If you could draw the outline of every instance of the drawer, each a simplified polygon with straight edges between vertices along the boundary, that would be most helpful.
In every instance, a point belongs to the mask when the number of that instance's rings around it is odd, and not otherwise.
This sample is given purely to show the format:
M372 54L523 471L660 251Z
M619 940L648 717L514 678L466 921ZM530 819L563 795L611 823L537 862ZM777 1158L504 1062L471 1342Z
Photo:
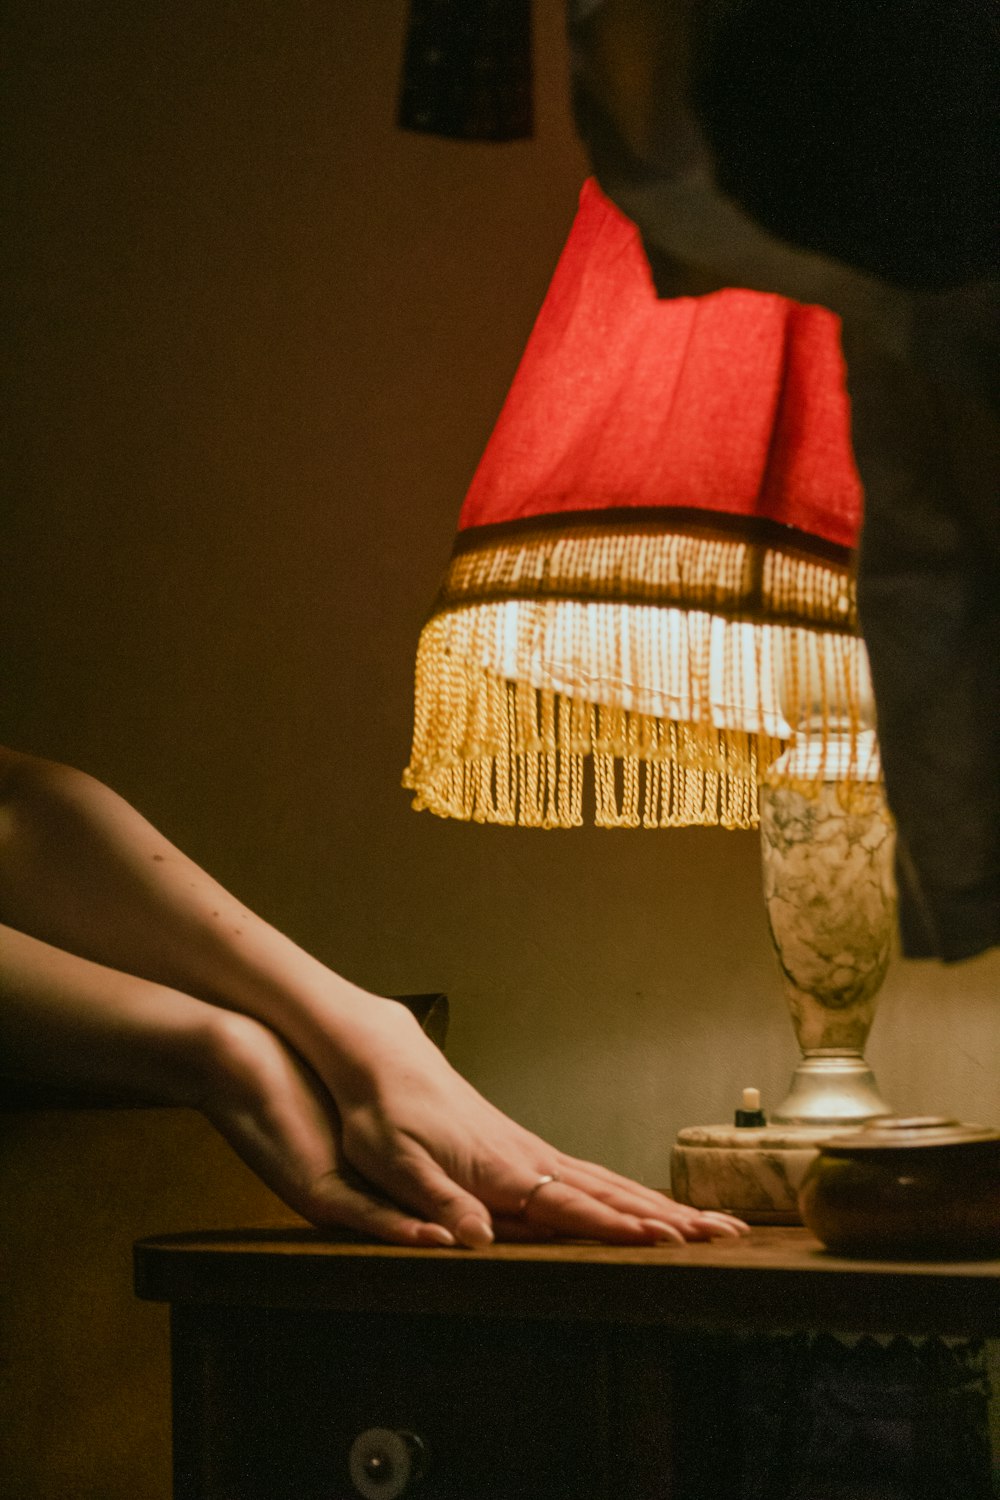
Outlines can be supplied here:
M399 1492L420 1500L609 1500L609 1356L599 1331L565 1323L478 1318L352 1316L299 1310L181 1307L173 1311L175 1500L356 1500L360 1492L349 1473L349 1453L356 1438L375 1428L416 1435L426 1458L425 1472ZM392 1494L394 1484L377 1456L373 1468L381 1471L374 1488Z

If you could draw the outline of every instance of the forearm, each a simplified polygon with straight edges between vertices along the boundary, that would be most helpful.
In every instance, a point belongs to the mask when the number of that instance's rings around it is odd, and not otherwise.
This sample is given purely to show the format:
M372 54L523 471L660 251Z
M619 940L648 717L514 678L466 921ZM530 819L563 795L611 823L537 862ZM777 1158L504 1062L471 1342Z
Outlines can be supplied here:
M634 1243L738 1233L732 1222L666 1202L658 1193L557 1151L503 1115L453 1070L402 1005L364 993L332 972L243 907L113 792L81 773L0 750L0 920L11 925L0 929L0 1071L200 1107L247 1161L288 1203L316 1223L340 1223L402 1243L486 1245L499 1225L505 1234L565 1234Z
M295 1211L319 1225L346 1225L366 1234L420 1244L453 1243L448 1233L372 1196L359 1180L342 1181L337 1113L321 1083L273 1031L251 1018L71 955L15 930L0 925L0 1074L112 1097L120 1102L189 1106L200 1109L250 1167Z
M129 1101L199 1106L210 1085L212 1071L222 1051L217 1008L167 988L62 951L14 929L0 926L0 1075L109 1094Z
M117 794L84 773L10 752L0 752L0 920L57 948L202 999L245 1012L281 1030L306 1056L312 1054L316 1037L344 1030L347 1051L360 1014L379 1003L322 965L249 910L180 851Z

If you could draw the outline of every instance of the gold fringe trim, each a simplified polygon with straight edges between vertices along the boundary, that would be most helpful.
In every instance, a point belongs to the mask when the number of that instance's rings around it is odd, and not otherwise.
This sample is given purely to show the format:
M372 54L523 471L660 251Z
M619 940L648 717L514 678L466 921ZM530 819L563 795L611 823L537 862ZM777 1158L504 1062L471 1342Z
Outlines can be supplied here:
M860 638L804 625L727 619L704 610L548 597L477 602L436 613L424 628L417 653L414 746L403 784L415 792L414 806L458 819L546 828L582 825L586 780L592 787L594 821L602 827L655 828L708 824L744 829L758 824L758 782L813 787L828 776L830 742L837 739L838 779L870 782L878 772L866 726L867 666Z
M849 569L788 545L775 545L707 527L677 527L665 522L624 520L613 528L576 521L567 530L524 525L478 541L472 548L456 550L434 608L440 612L464 604L524 598L574 598L582 601L602 599L690 608L763 621L819 625L838 631L857 632L856 593Z

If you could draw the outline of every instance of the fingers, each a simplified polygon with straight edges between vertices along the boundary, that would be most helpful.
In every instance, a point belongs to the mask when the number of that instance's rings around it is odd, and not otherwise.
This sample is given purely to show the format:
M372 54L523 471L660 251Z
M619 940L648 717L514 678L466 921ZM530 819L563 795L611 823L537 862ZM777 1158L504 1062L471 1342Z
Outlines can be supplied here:
M365 1237L403 1246L428 1247L453 1247L456 1243L455 1236L442 1224L430 1222L413 1216L392 1204L382 1201L370 1191L350 1185L339 1173L331 1172L328 1176L313 1184L303 1195L298 1211L318 1228L347 1228Z
M522 1215L515 1217L494 1217L497 1238L528 1239L570 1238L597 1239L608 1243L631 1244L682 1244L688 1241L741 1236L746 1227L724 1214L706 1213L662 1198L653 1213L645 1207L635 1210L624 1209L567 1181L549 1183L532 1196Z
M418 1143L410 1140L404 1149L387 1150L384 1139L375 1145L361 1132L345 1132L345 1149L353 1166L393 1200L445 1229L459 1246L482 1249L494 1241L544 1241L554 1239L590 1239L619 1244L683 1243L687 1241L741 1236L747 1227L729 1215L691 1208L611 1172L571 1158L559 1158L549 1171L538 1170L522 1159L517 1165L484 1152L468 1175L474 1181L475 1193L460 1183Z
M494 1226L498 1239L588 1238L623 1244L673 1243L741 1237L748 1229L740 1220L724 1213L696 1209L593 1164L563 1157L546 1172L538 1172L534 1185L519 1195L524 1207L511 1212L510 1197L494 1215ZM491 1202L488 1191L481 1189L487 1202Z
M339 1226L399 1245L487 1247L498 1234L507 1239L582 1238L622 1244L674 1243L740 1233L743 1226L721 1214L702 1214L603 1168L562 1155L506 1118L448 1073L450 1113L444 1113L437 1088L410 1086L393 1114L371 1105L340 1112L316 1075L269 1030L247 1017L229 1014L222 1028L224 1072L206 1112L238 1152L287 1204L319 1227Z
M324 1220L391 1243L414 1246L484 1248L496 1239L508 1242L546 1242L555 1239L591 1239L620 1244L677 1244L721 1238L736 1238L748 1231L742 1222L718 1211L703 1211L675 1202L649 1189L633 1193L634 1183L625 1188L587 1181L587 1172L580 1172L580 1182L558 1177L532 1193L522 1213L510 1213L511 1192L504 1191L505 1206L492 1212L480 1198L458 1186L434 1161L414 1155L390 1172L383 1161L375 1167L381 1186L396 1202L386 1202L359 1180L357 1188L345 1180L343 1168L328 1181L329 1217ZM324 1224L322 1204L309 1204L301 1210L313 1223ZM400 1204L413 1209L419 1218L406 1213Z
M640 1204L654 1213L673 1201L663 1193L612 1171L598 1164L564 1156L558 1169L562 1176L583 1186L597 1195L602 1194L610 1201L620 1201L627 1202L637 1208Z
M367 1237L402 1245L449 1246L457 1241L446 1226L417 1217L405 1202L391 1203L345 1162L340 1143L340 1121L332 1100L313 1073L273 1033L250 1018L228 1013L220 1022L217 1042L220 1069L214 1092L204 1109L207 1115L241 1157L288 1206L319 1228L345 1227Z
M441 1176L428 1173L420 1190L410 1186L406 1191L422 1198L421 1211L429 1216L421 1219L378 1197L373 1190L346 1182L342 1170L312 1188L295 1207L317 1227L343 1227L370 1238L404 1246L435 1248L484 1248L494 1241L543 1243L558 1239L592 1239L621 1244L676 1244L742 1233L739 1222L717 1213L705 1213L661 1200L667 1211L650 1218L621 1212L567 1184L553 1183L534 1196L523 1216L498 1213L490 1215L483 1204ZM669 1216L671 1209L678 1213L673 1221Z
M482 1200L458 1184L419 1146L395 1153L369 1154L357 1140L344 1141L351 1164L374 1182L396 1202L423 1216L427 1222L446 1231L452 1242L468 1248L483 1248L494 1242L495 1237L491 1213Z
M714 1210L701 1210L678 1202L665 1195L595 1164L565 1157L558 1170L563 1180L586 1191L608 1206L644 1219L663 1220L678 1227L686 1239L703 1239L719 1237L740 1237L748 1232L748 1225L733 1215Z
M346 1087L342 1069L316 1060L340 1113L344 1159L359 1173L401 1208L443 1227L464 1247L487 1246L497 1236L520 1239L579 1238L626 1244L673 1243L743 1234L745 1226L723 1214L703 1214L610 1171L563 1155L492 1106L429 1045L408 1019L401 1028L395 1011L375 1008L366 1026L352 1030L353 1071Z
M547 1182L532 1193L522 1213L514 1217L534 1233L530 1237L592 1239L621 1244L647 1244L659 1242L683 1242L684 1236L680 1229L665 1218L626 1213L606 1204L588 1192L559 1178ZM497 1224L506 1231L510 1227L511 1216L507 1215Z

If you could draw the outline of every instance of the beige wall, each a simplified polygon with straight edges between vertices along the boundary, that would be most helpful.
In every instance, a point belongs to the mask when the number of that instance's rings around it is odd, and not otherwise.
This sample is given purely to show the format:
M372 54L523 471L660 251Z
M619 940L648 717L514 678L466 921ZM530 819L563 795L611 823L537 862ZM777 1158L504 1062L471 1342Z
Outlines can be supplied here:
M584 166L567 118L558 0L539 4L538 132L533 142L493 148L418 138L392 126L405 4L401 2L124 0L81 6L21 0L13 3L14 321L10 455L0 530L0 739L80 765L112 783L241 896L353 979L381 992L443 988L452 996L452 1057L496 1101L567 1148L662 1184L670 1139L681 1124L726 1117L741 1084L756 1082L773 1101L793 1061L759 898L755 837L721 832L548 834L463 827L412 813L398 780L408 752L413 654L420 625L446 559L458 509L568 228ZM999 954L951 971L898 964L870 1052L897 1107L997 1118ZM219 1219L200 1163L223 1159L185 1124L169 1151L169 1181L122 1212L121 1235ZM105 1169L103 1125L99 1126L76 1201L67 1127L42 1133L74 1225ZM242 1178L223 1202L257 1204ZM22 1171L18 1204L32 1201Z

